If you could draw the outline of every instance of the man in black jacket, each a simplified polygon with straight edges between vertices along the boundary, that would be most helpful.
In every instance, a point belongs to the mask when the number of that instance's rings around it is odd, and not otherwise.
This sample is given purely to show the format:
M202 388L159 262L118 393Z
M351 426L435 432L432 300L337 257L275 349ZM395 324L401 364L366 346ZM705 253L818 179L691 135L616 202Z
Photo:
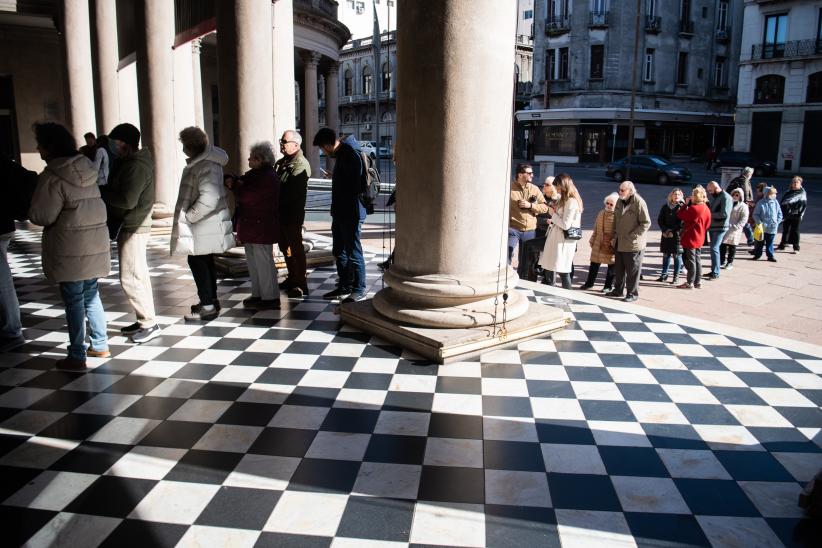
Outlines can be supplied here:
M364 165L360 155L360 146L352 135L340 142L331 128L321 128L314 137L313 145L321 148L328 157L335 157L335 163L332 178L332 200L331 204L333 253L336 263L339 281L336 289L324 295L325 299L343 299L347 301L360 301L366 299L365 272L365 262L360 237L362 224L366 216L366 211L360 199L361 185Z
M37 174L24 168L10 159L2 159L0 166L0 181L4 181L6 187L4 200L0 200L0 352L10 351L26 343L23 336L19 309L19 305L7 256L8 248L15 231L15 220L26 220L33 192L37 182Z

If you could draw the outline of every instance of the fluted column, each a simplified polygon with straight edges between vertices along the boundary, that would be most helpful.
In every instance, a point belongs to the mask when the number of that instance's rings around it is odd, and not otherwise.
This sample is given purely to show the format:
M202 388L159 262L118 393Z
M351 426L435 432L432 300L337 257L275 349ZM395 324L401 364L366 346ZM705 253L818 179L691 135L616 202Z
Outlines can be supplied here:
M96 57L97 69L97 84L98 97L97 110L98 134L107 133L120 122L119 111L119 95L117 73L119 61L117 35L116 3L103 0L96 0L95 6Z
M96 130L96 125L90 31L88 0L63 0L63 42L67 73L69 126L78 146L84 144L83 135L87 132Z
M314 136L318 130L318 103L317 70L321 55L315 52L303 52L302 57L304 65L304 125L303 132L305 147L305 155L311 165L312 173L320 173L319 151L318 148L311 145Z
M326 113L326 125L338 134L340 130L339 123L339 87L338 83L339 69L339 63L332 61L325 76Z
M282 136L283 131L296 129L295 90L294 44L293 9L293 0L278 0L272 5L273 73L274 133L276 137Z
M197 38L191 42L192 62L192 84L195 125L205 130L204 121L204 111L202 89L202 79L201 56L202 38Z
M498 0L429 0L423 9L415 2L398 3L398 51L397 150L397 179L402 181L401 205L397 213L395 263L383 276L388 287L376 294L372 305L381 314L396 321L437 328L457 328L489 325L503 318L503 292L506 285L513 289L518 279L507 264L506 245L510 172L510 145L507 131L488 131L488 128L511 128L512 114L510 102L499 99L512 97L515 41L516 9L499 10ZM504 312L508 322L522 315L528 308L528 300L517 291L509 290ZM483 136L474 139L458 136ZM467 195L465 184L471 184Z
M140 122L142 137L142 147L150 149L154 163L155 193L154 217L167 217L173 213L179 186L176 176L176 150L180 146L176 139L174 123L173 86L173 66L172 49L174 38L174 3L166 0L138 0L135 4L135 15L137 76Z
M238 173L247 169L245 160L252 144L262 140L273 141L272 63L271 0L246 0L234 2L216 2L219 82L221 126L220 131L221 143L230 156L227 169Z

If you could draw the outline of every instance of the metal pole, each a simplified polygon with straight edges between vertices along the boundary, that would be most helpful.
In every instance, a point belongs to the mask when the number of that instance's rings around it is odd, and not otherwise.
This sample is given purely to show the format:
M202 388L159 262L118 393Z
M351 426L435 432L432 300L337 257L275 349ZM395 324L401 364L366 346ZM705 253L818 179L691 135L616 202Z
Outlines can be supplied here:
M630 180L631 161L633 153L634 135L634 125L637 84L637 72L639 48L640 36L641 0L636 0L635 34L632 71L630 116L627 155L626 178Z

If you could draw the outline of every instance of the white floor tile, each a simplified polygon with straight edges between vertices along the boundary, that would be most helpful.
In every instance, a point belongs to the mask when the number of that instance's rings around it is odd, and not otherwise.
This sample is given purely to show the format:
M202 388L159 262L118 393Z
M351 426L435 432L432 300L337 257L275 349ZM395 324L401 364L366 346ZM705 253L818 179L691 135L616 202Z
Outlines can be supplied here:
M486 545L484 510L482 505L417 502L415 509L410 538L410 543L444 545L466 547L481 547Z

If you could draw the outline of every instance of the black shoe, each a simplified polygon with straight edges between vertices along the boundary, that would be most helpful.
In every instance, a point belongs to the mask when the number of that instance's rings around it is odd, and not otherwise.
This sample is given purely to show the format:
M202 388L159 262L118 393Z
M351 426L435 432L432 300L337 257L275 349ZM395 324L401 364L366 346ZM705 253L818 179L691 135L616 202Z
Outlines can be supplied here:
M777 249L781 251L784 250L785 250L786 246L783 244L781 244L777 246Z
M55 365L58 369L70 371L84 371L87 369L85 360L68 357L57 361Z
M305 291L299 287L291 287L285 292L289 298L303 298L308 296L307 287Z
M259 310L278 310L282 307L279 299L272 299L270 300L260 300L256 307Z
M143 343L148 341L161 335L161 329L159 325L155 325L147 328L142 328L131 336L132 342L137 343ZM215 312L216 315L216 309Z
M592 288L593 286L593 284L589 284L587 283L582 285L577 289L582 290L587 290Z
M618 298L623 296L621 292L617 292L612 290L612 291L609 292L605 294L605 296L610 297L618 297Z
M209 306L197 305L199 306L193 306L191 313L184 316L184 321L210 321L217 318L220 312L213 305Z
M359 302L367 299L367 293L363 292L354 292L342 300L342 303Z
M347 288L337 287L337 288L323 295L323 299L328 300L344 299L346 297L351 294L351 290Z
M0 353L9 352L22 346L26 343L25 337L21 336L0 342Z
M606 286L601 289L601 292L606 295L612 291L612 287Z
M667 280L667 275L663 276L659 276L656 280L658 282L665 282L666 278Z
M295 286L295 285L291 280L287 279L282 282L278 284L280 290L287 290Z
M245 308L257 308L261 301L260 297L251 296L245 299L243 299L242 303Z
M625 302L633 302L637 300L638 298L637 296L633 295L627 295L622 299L624 303Z
M121 328L120 331L122 335L127 336L134 334L142 329L139 323L136 322L128 326Z
M774 262L774 263L778 261L774 258L776 257L769 257L766 259L770 262Z
M671 282L669 282L673 285L676 285L678 282L678 276L674 276Z
M800 247L797 245L796 247L795 245L793 249L794 253L798 253L800 251Z
M718 275L714 273L710 273L703 276L705 280L715 280L719 278L719 275Z

